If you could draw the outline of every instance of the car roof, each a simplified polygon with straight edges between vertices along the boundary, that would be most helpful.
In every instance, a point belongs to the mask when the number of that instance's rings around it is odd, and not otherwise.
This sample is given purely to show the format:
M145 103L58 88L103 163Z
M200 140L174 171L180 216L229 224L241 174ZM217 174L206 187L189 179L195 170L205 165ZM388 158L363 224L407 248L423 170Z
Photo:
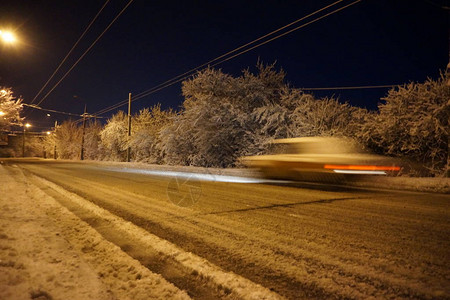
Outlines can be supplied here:
M297 138L292 138L276 139L272 141L272 143L281 144L301 143L314 142L332 142L341 141L345 140L343 138L333 137L295 137Z

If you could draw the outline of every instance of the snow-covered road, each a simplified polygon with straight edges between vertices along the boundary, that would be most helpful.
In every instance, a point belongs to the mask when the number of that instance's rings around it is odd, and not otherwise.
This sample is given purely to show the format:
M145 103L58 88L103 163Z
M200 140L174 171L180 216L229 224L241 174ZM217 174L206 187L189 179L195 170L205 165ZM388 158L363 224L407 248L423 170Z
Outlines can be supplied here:
M98 234L97 238L120 248L122 255L133 257L148 274L149 278L161 275L159 289L152 292L168 291L177 297L184 297L184 291L195 299L229 298L256 299L285 297L290 299L313 298L450 298L450 252L450 204L448 195L341 188L335 186L313 185L303 187L263 184L253 182L241 183L215 181L202 181L188 176L183 185L170 186L176 173L163 177L154 170L138 172L124 172L104 165L90 164L11 161L2 167L18 185L25 183L35 200L28 205L48 205L50 199L75 215ZM195 198L189 206L174 205L173 193ZM94 255L100 250L95 247L86 253ZM120 284L122 278L111 285Z

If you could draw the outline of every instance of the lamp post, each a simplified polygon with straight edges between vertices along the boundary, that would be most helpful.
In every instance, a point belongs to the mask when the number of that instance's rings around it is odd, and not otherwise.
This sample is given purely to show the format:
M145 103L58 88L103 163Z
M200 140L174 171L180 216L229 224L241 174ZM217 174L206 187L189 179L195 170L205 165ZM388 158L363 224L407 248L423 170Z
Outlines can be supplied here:
M22 157L25 157L25 140L26 128L28 128L32 126L31 124L27 123L23 125L23 138L22 143L23 141L22 146Z

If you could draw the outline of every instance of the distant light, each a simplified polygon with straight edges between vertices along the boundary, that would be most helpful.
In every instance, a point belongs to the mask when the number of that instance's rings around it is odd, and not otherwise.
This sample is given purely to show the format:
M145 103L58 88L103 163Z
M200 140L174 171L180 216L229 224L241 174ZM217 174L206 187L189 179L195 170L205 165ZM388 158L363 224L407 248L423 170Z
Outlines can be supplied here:
M7 114L2 111L0 111L0 116L3 116Z
M47 113L47 117L50 117L51 115Z
M31 124L27 123L26 122L25 127L27 127L28 128L32 126Z
M5 96L7 93L8 92L4 89L0 90L0 92L1 96Z
M49 135L52 133L49 131L47 131L46 134Z

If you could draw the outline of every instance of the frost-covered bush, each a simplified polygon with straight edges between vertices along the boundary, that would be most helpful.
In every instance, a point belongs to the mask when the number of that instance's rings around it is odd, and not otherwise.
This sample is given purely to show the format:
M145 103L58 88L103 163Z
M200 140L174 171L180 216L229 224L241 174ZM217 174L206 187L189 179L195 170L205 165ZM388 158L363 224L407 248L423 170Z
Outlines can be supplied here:
M391 89L378 107L380 112L374 114L368 121L368 130L371 134L366 136L366 142L373 148L382 153L404 157L415 160L428 168L430 174L437 175L448 174L449 164L449 140L450 96L450 86L446 84L447 79L442 75L437 81L429 79L424 83L411 83Z

